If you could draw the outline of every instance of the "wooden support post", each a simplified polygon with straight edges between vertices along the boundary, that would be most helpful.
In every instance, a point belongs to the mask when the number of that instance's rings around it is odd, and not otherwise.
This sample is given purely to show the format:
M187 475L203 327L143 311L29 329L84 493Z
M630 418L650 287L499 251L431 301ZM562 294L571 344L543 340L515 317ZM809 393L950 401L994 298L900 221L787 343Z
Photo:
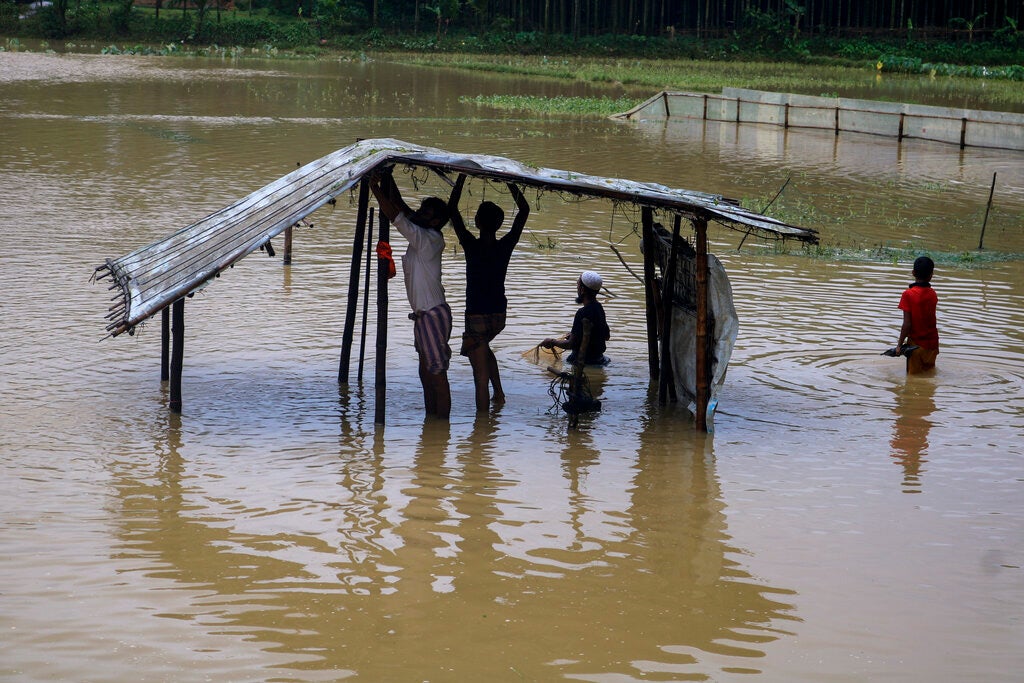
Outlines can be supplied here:
M960 144L960 149L964 149L966 146L966 136L968 119L964 116L961 121Z
M169 306L165 306L161 313L161 382L168 381L170 374L169 370L170 354L170 315L171 311Z
M338 384L348 384L349 367L358 300L359 281L364 235L366 226L369 198L369 187L367 179L363 179L360 183L357 216L356 233L354 239L351 263L346 314L343 333L342 347L339 367Z
M374 232L373 228L374 216L374 208L370 207L368 217L368 225L366 243L366 259L364 281L364 289L361 332L357 377L357 381L361 386L363 377L368 315L368 304L370 289L370 283L371 261L374 251L372 243Z
M182 377L184 344L184 310L185 298L180 298L173 303L171 330L172 342L170 365L170 389L169 406L171 411L175 413L182 413L181 381Z
M904 138L905 132L905 119L906 115L905 112L901 112L899 117L898 134L898 142Z
M677 242L679 238L681 223L681 216L676 215L674 223L670 253L667 271L664 275L661 300L662 313L660 339L661 368L659 378L659 404L664 405L668 402L669 394L674 402L676 395L674 384L674 369L672 365L672 358L669 346L671 337L674 297L678 252Z
M784 129L789 129L790 111L790 102L787 101L785 104L784 115Z
M290 265L292 261L293 239L293 232L294 226L288 226L284 232L284 242L283 265Z
M834 132L835 136L838 136L840 132L840 107L837 105L834 112Z
M707 233L707 218L702 216L694 220L696 249L695 271L696 291L696 310L697 314L696 327L695 361L696 409L695 414L696 428L704 432L708 432L707 411L710 399L710 365L708 319L709 281Z
M388 294L389 264L386 259L378 258L377 293L377 320L376 343L375 380L375 406L374 423L378 425L385 425L386 389L386 363L388 331L387 327L388 317ZM379 226L379 239L389 244L390 236L389 223L387 217L381 212Z
M657 321L656 298L655 271L654 261L655 255L653 219L653 210L647 206L642 208L642 239L643 245L646 312L650 379L657 379L659 375L658 326Z

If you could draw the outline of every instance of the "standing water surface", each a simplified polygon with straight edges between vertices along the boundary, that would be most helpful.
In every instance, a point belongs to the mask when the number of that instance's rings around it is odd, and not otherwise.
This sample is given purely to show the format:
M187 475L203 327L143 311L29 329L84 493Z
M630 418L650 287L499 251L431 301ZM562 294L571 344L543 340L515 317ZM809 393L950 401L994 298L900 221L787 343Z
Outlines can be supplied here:
M973 254L993 172L1000 180L984 252L1024 252L1022 155L851 135L836 136L688 122L653 127L610 121L511 115L460 101L476 94L593 95L588 87L375 63L240 61L0 53L0 267L8 290L0 301L0 629L0 677L12 680L418 681L525 680L1012 681L1024 665L1024 276L1019 259L940 259L935 278L943 348L935 376L907 378L898 360L880 356L899 332L898 296L911 277L905 259L829 259L829 245L875 253L890 247ZM545 166L767 201L789 177L786 210L814 229L827 216L821 258L785 252L713 225L712 246L731 276L741 328L712 435L696 434L684 406L659 406L648 382L642 289L608 245L637 269L639 216L632 208L530 191L533 212L509 270L509 326L494 342L509 403L488 416L474 416L470 364L455 355L451 425L423 421L405 296L398 278L391 284L386 428L373 427L373 323L368 331L366 382L336 383L355 211L353 197L318 212L296 234L293 266L256 252L187 302L183 415L171 415L159 376L159 323L143 326L135 336L102 340L108 291L88 281L96 265L144 246L356 138L390 137L462 152L495 154ZM552 405L549 373L521 356L543 338L565 332L574 310L575 278L586 268L601 271L608 289L612 365L591 377L605 408L572 432ZM444 280L460 334L464 261L449 231ZM513 209L504 187L472 181L462 211L487 198ZM409 198L446 191L437 178L397 174Z

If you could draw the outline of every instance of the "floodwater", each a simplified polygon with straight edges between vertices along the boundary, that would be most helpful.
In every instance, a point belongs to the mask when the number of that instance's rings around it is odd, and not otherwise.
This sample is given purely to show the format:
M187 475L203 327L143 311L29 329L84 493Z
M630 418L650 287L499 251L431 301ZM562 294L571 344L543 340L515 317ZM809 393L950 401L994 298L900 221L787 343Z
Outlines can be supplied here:
M641 289L608 244L638 271L637 214L630 207L530 192L534 212L510 267L510 325L495 343L509 403L489 416L475 417L469 362L454 358L452 423L424 422L401 280L391 281L385 429L374 428L375 299L371 300L363 382L358 381L359 330L348 387L336 384L356 206L346 197L296 233L293 266L257 252L187 302L183 415L170 415L159 375L159 323L103 340L109 291L89 280L95 266L147 244L358 138L391 137L463 152L491 153L545 166L745 197L770 197L790 178L781 200L808 217L845 216L822 243L873 250L887 244L970 255L977 245L993 174L998 177L983 253L1024 252L1024 157L1018 153L698 123L655 126L510 114L459 102L479 93L581 94L583 86L358 62L242 61L0 53L0 267L5 287L0 314L0 679L16 681L805 681L1017 681L1024 666L1024 270L1020 260L940 261L935 277L943 347L935 376L906 378L899 361L878 354L893 344L901 321L895 305L910 276L906 260L809 258L712 226L713 247L732 277L741 329L712 435L696 434L684 406L659 406L648 385ZM573 313L574 280L582 269L600 270L609 289L612 366L590 377L604 408L571 432L549 393L550 374L521 356L545 336L563 333ZM448 247L444 277L454 311L464 302L461 252ZM443 190L438 178L398 176L409 197ZM512 206L503 188L473 181L466 204L488 198Z

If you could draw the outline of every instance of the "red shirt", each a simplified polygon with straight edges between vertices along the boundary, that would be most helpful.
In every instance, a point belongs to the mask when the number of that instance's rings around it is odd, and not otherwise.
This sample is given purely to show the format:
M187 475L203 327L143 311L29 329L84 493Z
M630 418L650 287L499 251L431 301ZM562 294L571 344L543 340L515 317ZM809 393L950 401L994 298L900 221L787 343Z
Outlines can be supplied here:
M925 349L939 349L939 339L936 320L937 296L931 286L914 284L903 292L898 308L910 314L910 323L909 336L914 343Z

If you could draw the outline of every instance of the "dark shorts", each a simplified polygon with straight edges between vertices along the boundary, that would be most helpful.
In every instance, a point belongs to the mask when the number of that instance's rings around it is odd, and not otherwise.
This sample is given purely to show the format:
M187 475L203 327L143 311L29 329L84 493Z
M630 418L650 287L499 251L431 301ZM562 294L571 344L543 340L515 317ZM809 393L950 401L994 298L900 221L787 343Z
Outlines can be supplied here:
M414 317L414 337L415 347L426 370L432 374L440 374L447 371L451 355L451 350L448 344L452 327L452 315L448 304L442 304L424 312L417 312Z
M491 313L489 314L465 314L465 328L460 354L465 356L481 346L489 344L506 326L506 313Z

